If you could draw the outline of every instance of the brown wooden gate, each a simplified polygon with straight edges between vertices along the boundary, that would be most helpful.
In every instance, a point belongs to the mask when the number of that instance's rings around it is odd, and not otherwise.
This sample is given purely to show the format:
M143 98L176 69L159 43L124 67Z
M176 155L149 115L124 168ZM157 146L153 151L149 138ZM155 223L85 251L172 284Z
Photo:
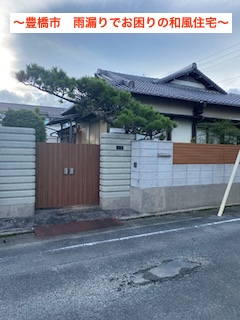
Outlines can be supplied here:
M36 208L51 208L85 204L90 205L94 205L99 203L99 178L100 156L99 145L84 144L54 143L36 143Z

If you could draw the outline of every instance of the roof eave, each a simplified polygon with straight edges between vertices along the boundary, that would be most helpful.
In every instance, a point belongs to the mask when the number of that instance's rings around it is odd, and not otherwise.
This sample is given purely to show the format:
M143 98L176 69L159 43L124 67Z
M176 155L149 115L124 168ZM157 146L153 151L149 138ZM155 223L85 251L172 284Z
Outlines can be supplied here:
M240 108L240 104L234 103L221 103L213 101L206 99L197 99L191 98L193 99L180 98L176 98L176 97L153 94L149 95L151 94L136 92L132 91L132 94L135 95L141 95L150 96L158 98L175 100L180 101L193 102L198 103L207 102L207 104L212 105L216 105L228 107L233 107Z

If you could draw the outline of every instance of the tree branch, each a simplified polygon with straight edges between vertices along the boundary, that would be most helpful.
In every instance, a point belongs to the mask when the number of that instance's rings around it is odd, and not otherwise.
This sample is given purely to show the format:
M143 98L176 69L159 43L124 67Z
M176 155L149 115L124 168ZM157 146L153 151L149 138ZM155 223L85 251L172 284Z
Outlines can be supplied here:
M73 103L77 103L78 101L79 100L75 100L70 98L64 97L61 93L61 95L52 91L45 89L44 89L33 83L33 84L28 83L24 82L22 82L23 84L27 86L31 86L36 88L41 91L44 92L51 94L59 98L67 101Z

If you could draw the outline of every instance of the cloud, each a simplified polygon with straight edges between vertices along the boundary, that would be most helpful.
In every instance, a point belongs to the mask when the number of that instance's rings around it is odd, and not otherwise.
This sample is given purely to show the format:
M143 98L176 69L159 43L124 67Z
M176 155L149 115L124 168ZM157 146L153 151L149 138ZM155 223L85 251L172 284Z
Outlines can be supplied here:
M232 88L228 90L229 93L240 94L240 89L236 88Z
M21 94L17 93L7 90L0 90L0 101L3 102L7 102L23 104L38 105L61 107L69 107L71 104L67 102L61 103L60 103L58 98L53 96L49 94L40 93L32 92L26 92Z

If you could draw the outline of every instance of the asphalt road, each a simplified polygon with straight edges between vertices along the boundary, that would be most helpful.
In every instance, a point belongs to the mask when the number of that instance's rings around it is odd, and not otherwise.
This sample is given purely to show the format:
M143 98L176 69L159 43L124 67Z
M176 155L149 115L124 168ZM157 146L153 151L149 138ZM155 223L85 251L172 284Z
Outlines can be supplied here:
M219 218L214 216L185 219L150 219L143 221L129 223L127 227L108 231L91 233L32 242L31 236L17 243L8 239L6 244L0 243L0 319L9 320L22 320L95 319L123 320L160 319L172 320L179 319L185 320L212 319L231 320L240 319L240 213ZM179 269L175 265L180 262L186 265ZM151 274L155 270L156 277Z

